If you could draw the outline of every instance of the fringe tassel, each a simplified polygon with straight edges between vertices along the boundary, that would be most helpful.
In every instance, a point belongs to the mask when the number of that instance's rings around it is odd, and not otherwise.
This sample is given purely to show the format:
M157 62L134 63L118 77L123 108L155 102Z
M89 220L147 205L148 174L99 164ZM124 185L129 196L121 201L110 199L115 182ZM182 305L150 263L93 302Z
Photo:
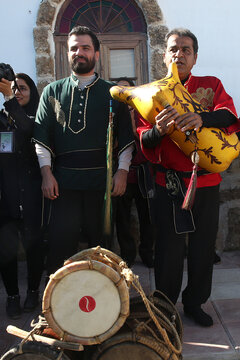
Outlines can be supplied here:
M113 119L112 104L112 100L110 100L109 119L109 121L107 133L107 171L106 188L104 202L104 217L103 232L106 239L110 237L112 228L111 226L112 220L112 206L111 202L112 180L112 163L113 141Z
M199 158L197 151L195 151L192 156L192 160L194 164L192 173L191 177L186 194L182 205L182 209L187 210L191 210L194 202L196 192L197 184L197 173Z

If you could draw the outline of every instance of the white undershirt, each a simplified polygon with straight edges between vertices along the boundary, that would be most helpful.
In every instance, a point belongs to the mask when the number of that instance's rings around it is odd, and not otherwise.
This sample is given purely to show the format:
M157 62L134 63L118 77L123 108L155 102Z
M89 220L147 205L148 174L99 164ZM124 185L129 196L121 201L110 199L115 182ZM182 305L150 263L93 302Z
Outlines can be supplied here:
M96 78L96 74L92 74L94 75L86 76L75 75L78 79L78 87L82 89L82 90L88 85L92 83Z

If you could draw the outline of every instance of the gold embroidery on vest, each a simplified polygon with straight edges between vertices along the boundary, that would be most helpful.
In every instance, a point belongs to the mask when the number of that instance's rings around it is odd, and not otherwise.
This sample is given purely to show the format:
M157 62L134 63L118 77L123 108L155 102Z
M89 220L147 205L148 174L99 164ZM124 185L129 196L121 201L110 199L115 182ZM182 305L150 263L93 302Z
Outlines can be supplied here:
M206 89L202 87L199 87L196 92L191 94L192 97L196 100L201 103L201 105L205 108L211 108L213 105L213 99L215 94L212 88L208 88Z
M52 96L49 96L49 101L51 104L53 108L56 115L57 122L58 122L64 127L66 126L65 115L62 109L61 110L61 105L59 101Z

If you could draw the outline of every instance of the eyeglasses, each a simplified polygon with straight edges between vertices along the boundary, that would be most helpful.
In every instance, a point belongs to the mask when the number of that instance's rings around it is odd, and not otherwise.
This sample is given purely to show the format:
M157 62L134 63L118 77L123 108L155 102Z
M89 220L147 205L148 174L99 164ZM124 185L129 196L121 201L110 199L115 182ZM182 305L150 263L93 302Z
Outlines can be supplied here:
M17 90L21 92L28 91L28 88L26 86L22 85L18 86L17 88L17 86L13 86L12 89L13 92L16 92Z

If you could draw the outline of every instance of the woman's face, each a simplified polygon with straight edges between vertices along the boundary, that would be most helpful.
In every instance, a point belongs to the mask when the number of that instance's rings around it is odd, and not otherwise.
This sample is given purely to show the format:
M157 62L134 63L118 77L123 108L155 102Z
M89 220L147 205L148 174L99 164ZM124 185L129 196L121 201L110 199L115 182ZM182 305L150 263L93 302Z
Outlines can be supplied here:
M24 80L20 78L16 78L17 86L18 84L19 90L14 85L14 81L12 84L12 89L18 102L21 106L23 106L27 105L30 99L30 89L25 80Z

